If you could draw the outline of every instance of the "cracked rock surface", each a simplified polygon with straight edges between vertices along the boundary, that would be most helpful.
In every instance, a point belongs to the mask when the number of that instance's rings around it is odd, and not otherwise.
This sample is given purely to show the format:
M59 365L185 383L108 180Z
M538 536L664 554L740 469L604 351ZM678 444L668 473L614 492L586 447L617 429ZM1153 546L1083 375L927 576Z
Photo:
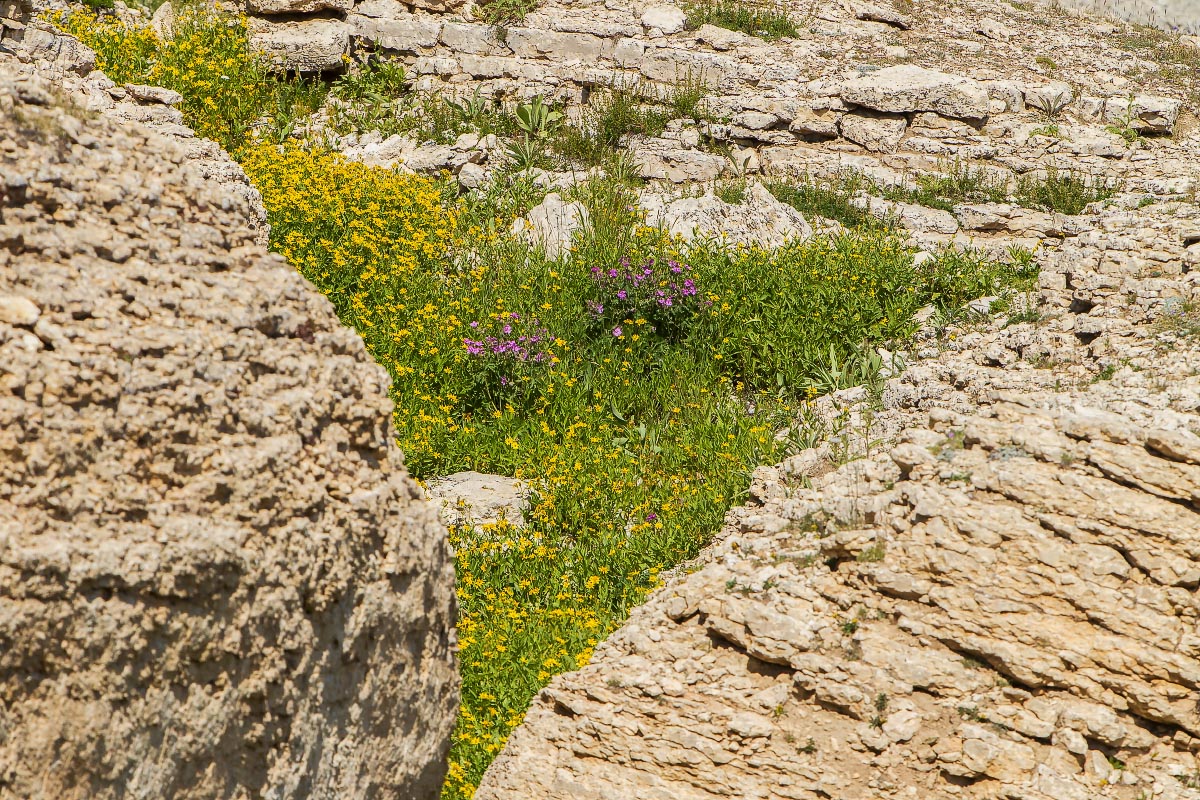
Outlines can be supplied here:
M966 414L931 402L927 410L884 408L881 417L903 418L893 444L843 464L825 445L758 472L753 490L758 502L731 512L721 537L697 562L682 569L600 647L588 668L557 678L544 690L486 777L478 798L873 798L877 797L1072 798L1200 797L1196 774L1200 744L1200 431L1196 347L1182 357L1192 375L1176 379L1175 398L1140 390L1137 372L1072 392L987 391Z
M241 172L218 151L198 165L195 143L77 108L62 89L37 77L22 78L0 54L0 797L436 798L457 703L457 678L452 648L453 572L438 515L406 474L389 428L388 379L326 301L286 264L257 245L252 193L229 188Z

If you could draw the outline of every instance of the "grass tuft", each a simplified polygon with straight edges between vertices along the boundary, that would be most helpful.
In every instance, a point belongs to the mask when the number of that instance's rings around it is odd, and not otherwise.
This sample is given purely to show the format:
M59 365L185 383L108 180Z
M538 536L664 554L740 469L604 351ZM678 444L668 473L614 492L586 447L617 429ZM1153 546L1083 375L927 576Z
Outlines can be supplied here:
M694 29L706 24L741 32L770 41L786 37L798 37L798 30L794 21L784 8L768 2L738 2L734 0L701 0L686 5L688 28Z
M797 182L775 181L767 184L768 190L778 199L808 216L818 216L837 221L849 228L880 227L885 224L878 220L860 203L855 203L855 197L866 188L866 180L859 173L846 173L836 179L819 180L807 177Z
M1073 215L1081 214L1089 204L1110 198L1117 192L1114 188L1106 187L1097 178L1086 178L1070 171L1061 171L1051 168L1043 178L1035 174L1023 176L1019 179L1015 195L1016 202L1023 206Z

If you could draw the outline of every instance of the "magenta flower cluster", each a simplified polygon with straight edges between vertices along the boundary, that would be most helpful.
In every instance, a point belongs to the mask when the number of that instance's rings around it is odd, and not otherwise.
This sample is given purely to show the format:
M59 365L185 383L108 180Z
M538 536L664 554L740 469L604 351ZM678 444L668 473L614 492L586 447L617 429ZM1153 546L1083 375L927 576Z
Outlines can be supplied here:
M491 333L476 339L464 338L463 343L468 354L489 367L499 385L508 386L523 367L550 363L553 357L550 347L554 339L536 317L523 318L518 312L510 312L491 324ZM483 326L478 322L470 322L470 328L480 330Z
M479 339L464 338L463 342L469 355L476 356L494 356L521 362L533 361L538 363L549 360L551 356L548 345L552 340L546 328L541 325L535 317L524 321L517 312L511 312L499 321L495 335L489 335ZM480 326L480 322L471 322L470 327L477 330Z
M673 259L662 261L650 258L636 265L624 257L617 267L606 268L595 266L591 268L591 277L596 290L596 298L587 302L588 313L595 320L603 321L611 336L619 338L623 335L622 321L628 319L644 319L651 323L656 331L667 337L678 335L687 322L704 303L692 274L691 266Z

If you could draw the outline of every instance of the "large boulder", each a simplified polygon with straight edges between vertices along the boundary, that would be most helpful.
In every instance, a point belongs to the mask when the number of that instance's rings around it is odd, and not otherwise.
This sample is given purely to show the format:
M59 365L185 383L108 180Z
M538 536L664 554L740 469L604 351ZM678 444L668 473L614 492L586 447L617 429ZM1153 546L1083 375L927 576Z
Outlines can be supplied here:
M184 147L146 129L76 112L37 79L17 80L0 61L0 795L25 798L437 798L458 697L453 648L453 570L437 512L407 477L390 429L389 379L326 301L283 261L255 244L246 197L202 176L239 171L233 163L199 172Z
M1150 795L1195 800L1200 766L1200 658L1195 591L1200 579L1200 437L1192 433L1200 418L1130 401L1118 413L1054 397L1011 394L1014 399L967 416L939 408L941 423L907 429L894 449L838 467L827 446L754 473L753 505L731 512L717 545L673 578L597 649L587 668L555 678L542 692L480 784L478 800L654 797L705 800L720 798L1027 798L1031 800L1129 800Z
M344 67L343 56L347 53L352 26L340 20L318 18L281 21L272 21L260 18L250 18L250 44L253 50L263 53L276 70L309 74L340 71Z
M879 112L891 113L932 112L948 117L975 120L983 119L988 116L990 105L988 91L983 85L973 80L913 65L904 64L872 71L846 82L841 89L841 100Z
M793 239L805 239L812 235L812 228L799 211L779 201L760 183L756 181L749 184L740 203L730 204L710 192L698 197L686 197L672 200L659 194L644 194L638 203L646 213L646 224L663 228L667 232L688 241L699 238L719 239L734 244L771 248L778 247Z
M566 201L557 192L548 194L540 204L530 209L525 218L513 221L512 232L523 237L532 244L543 247L547 258L555 259L569 252L577 232L587 228L590 218L587 208L580 201Z

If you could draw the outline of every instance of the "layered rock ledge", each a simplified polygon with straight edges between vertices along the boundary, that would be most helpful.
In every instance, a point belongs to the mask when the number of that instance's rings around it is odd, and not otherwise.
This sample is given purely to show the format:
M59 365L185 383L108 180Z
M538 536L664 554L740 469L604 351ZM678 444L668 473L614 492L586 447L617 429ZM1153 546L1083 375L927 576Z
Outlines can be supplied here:
M241 192L210 177L215 172L236 183L241 171L218 151L198 165L194 145L74 107L64 93L36 77L20 78L0 53L0 797L436 798L459 695L453 652L453 569L436 511L407 477L389 428L388 379L324 299L284 262L255 243L253 191L241 176Z

